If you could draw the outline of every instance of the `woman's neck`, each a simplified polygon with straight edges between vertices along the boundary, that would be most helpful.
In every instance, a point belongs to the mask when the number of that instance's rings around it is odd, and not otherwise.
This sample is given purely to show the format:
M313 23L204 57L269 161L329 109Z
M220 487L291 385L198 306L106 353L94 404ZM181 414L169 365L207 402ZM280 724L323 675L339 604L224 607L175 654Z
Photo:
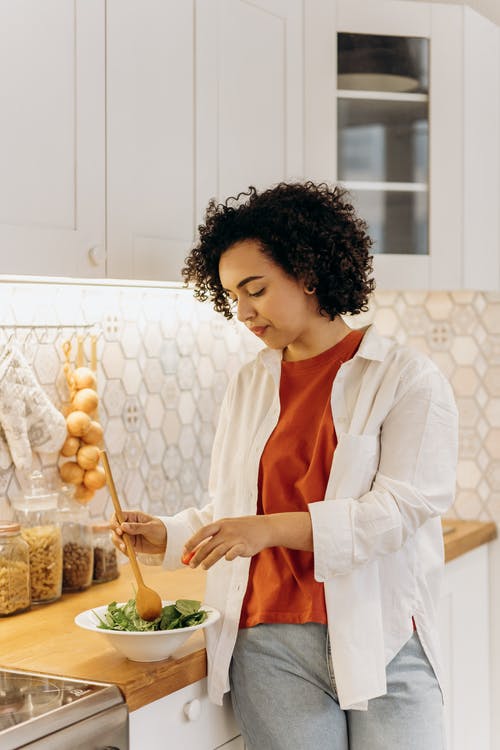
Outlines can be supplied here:
M295 341L283 349L283 359L286 361L298 361L310 358L320 354L340 342L344 337L350 333L352 329L346 324L339 315L333 320L328 320L324 318L299 340Z

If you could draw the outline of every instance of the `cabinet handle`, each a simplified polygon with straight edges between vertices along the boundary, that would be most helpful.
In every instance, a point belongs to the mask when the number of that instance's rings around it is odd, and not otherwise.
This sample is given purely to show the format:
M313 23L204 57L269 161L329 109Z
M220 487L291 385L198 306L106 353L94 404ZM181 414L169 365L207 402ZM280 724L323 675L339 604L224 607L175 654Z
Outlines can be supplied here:
M100 246L92 246L88 251L88 256L89 260L92 265L97 266L101 265L105 262L106 258L106 250Z
M184 712L188 720L193 721L197 720L201 713L201 703L199 699L196 698L189 702L184 705Z

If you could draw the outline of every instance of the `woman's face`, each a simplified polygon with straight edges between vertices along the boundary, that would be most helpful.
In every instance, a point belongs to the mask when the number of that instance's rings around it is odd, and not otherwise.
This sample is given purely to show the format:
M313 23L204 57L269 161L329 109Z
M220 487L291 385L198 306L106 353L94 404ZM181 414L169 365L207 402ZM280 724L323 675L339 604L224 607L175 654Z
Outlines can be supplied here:
M222 255L219 262L219 274L222 285L236 305L238 319L242 322L269 347L275 349L293 348L293 343L304 343L317 322L323 320L319 313L316 296L306 292L304 282L290 276L266 254L262 250L259 241L248 239L236 243L228 248Z

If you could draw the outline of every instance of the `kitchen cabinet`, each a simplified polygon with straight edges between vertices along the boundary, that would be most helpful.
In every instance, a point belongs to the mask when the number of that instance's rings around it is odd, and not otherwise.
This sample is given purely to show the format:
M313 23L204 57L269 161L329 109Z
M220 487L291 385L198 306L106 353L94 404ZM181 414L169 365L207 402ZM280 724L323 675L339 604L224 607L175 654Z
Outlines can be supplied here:
M500 32L495 24L469 8L459 4L438 4L397 0L336 0L305 3L305 173L313 178L337 181L341 172L337 150L337 33L378 35L427 39L430 47L428 88L429 132L428 185L420 186L428 191L428 254L375 254L375 277L379 288L457 289L462 288L500 289L499 227L496 208L500 198L498 162L499 158ZM385 97L380 93L372 99L372 113ZM405 99L417 101L419 96L407 95Z
M105 245L105 185L104 162L105 136L105 47L104 3L100 0L51 0L41 3L36 0L4 0L0 5L0 98L2 105L0 128L0 269L3 274L61 275L68 276L102 276L103 249Z
M159 736L166 737L165 732L168 731L168 743L180 747L188 748L195 747L199 750L215 750L219 748L230 750L244 750L244 745L233 716L228 693L225 697L223 706L216 706L209 701L206 690L206 679L203 679L130 713L129 721L131 750L138 750L144 747L154 747Z
M0 228L0 260L2 273L170 280L180 280L180 271L209 198L222 199L252 185L262 186L284 179L302 176L302 73L303 69L302 0L118 0L78 0L74 3L52 0L44 4L6 0L0 7L3 63L0 92L11 114L0 123L0 148L2 152Z
M191 0L108 0L106 29L107 47L106 89L107 95L107 276L117 278L180 280L180 268L192 242L194 233L195 103L195 36L194 31L195 3Z
M108 275L118 277L179 280L181 268L209 199L234 195L251 184L264 185L302 172L301 97L302 93L301 0L260 0L250 3L239 0L200 0L196 3L120 1L108 3Z
M203 0L181 3L177 0L109 0L107 29L108 47L107 89L108 137L108 276L115 277L180 280L180 271L210 198L223 199L253 185L261 186L302 174L302 83L301 0Z
M200 219L207 200L213 196L222 199L246 189L251 185L261 188L284 179L302 178L303 174L303 83L302 0L203 0L197 7L197 207L196 215Z
M445 567L440 614L440 634L443 652L444 684L446 698L445 709L448 750L469 750L474 747L483 750L495 747L490 743L490 652L489 605L489 570L488 545L484 544L447 563Z
M430 44L428 185L421 185L420 204L428 209L428 254L376 254L375 271L378 288L500 289L499 218L500 30L492 21L461 3L410 2L406 0L80 0L5 1L0 4L0 96L7 116L0 121L0 265L1 273L166 280L180 280L180 270L210 198L222 199L254 185L260 188L284 179L337 180L337 33L355 33L427 39Z

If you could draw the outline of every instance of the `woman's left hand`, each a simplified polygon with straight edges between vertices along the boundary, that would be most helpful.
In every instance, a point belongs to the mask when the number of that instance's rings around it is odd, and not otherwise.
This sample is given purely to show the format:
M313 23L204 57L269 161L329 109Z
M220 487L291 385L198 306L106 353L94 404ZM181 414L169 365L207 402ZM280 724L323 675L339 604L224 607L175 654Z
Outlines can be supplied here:
M183 562L191 567L196 567L200 565L204 569L208 569L223 557L230 562L239 556L244 557L251 557L272 544L269 536L270 526L268 518L264 515L250 516L220 519L203 527L186 542L182 558Z

